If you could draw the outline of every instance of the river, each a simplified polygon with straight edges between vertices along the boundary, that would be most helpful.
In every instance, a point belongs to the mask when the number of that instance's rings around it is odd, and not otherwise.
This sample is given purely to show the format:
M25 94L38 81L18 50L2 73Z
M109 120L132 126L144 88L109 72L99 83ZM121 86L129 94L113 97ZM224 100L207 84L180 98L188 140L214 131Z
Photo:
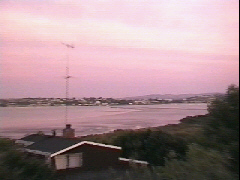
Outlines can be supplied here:
M207 113L207 104L202 103L198 104L173 104L151 105L137 105L115 106L68 106L68 123L70 123L75 130L77 136L109 132L118 129L136 129L148 127L153 127L179 123L179 120L187 116L203 115ZM4 107L0 108L0 136L12 138L20 138L28 134L35 133L42 130L45 134L50 134L52 129L56 129L57 135L61 135L61 131L65 125L65 107L59 106L50 106L46 107Z

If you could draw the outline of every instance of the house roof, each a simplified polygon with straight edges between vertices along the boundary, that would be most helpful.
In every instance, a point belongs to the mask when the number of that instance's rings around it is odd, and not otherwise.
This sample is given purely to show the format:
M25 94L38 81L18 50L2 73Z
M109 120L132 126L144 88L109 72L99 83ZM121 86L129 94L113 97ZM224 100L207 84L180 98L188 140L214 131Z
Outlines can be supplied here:
M36 142L43 140L49 136L46 135L36 134L33 134L26 136L20 139L21 140L23 141Z
M51 136L44 136L46 137L41 139L41 140L34 143L33 144L26 147L27 149L34 150L42 151L43 152L54 153L69 147L76 144L80 142L80 140L74 139L70 139L61 137Z
M53 157L57 155L65 152L77 147L84 145L96 146L99 147L113 149L117 150L121 150L121 147L114 146L97 143L86 141L82 141L78 139L72 138L62 138L64 137L45 135L34 134L30 135L20 139L20 141L34 142L24 148L26 149L25 150L32 153L46 155L51 155L51 157Z

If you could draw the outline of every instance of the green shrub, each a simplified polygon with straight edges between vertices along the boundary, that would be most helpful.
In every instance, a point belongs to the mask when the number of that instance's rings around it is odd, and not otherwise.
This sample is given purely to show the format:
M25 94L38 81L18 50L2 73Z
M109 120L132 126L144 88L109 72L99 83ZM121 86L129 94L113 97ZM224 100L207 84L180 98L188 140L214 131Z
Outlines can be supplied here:
M4 139L0 139L0 145L1 149L0 154L0 179L3 180L54 180L55 178L55 173L43 162L39 160L26 158L26 155L17 150L18 147L15 146L12 142L12 141Z
M155 131L147 130L149 131L132 132L128 132L123 135L116 138L114 144L122 147L123 151L122 157L123 155L123 157L136 159L148 161L150 164L154 165L158 165L162 166L165 162L165 158L167 158L169 153L174 151L176 155L175 157L178 159L184 159L187 148L187 143L182 139L171 135L162 131Z
M228 162L229 164L227 157L224 157L220 152L213 150L209 150L202 147L198 145L190 145L189 150L187 154L187 161L171 160L167 161L165 166L160 168L159 172L162 178L168 180L222 180L226 180L226 179L230 180L239 179L231 173L232 172L228 170Z

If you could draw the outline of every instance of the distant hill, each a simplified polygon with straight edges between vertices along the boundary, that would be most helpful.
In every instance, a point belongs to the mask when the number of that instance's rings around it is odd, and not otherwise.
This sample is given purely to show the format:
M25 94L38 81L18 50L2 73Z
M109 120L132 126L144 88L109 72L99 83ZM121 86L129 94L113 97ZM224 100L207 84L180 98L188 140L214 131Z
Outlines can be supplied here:
M172 94L155 94L140 96L126 97L122 99L131 100L140 100L157 99L170 99L177 100L189 98L194 97L200 97L205 96L206 98L206 96L210 97L221 96L224 94L222 93L204 93L200 94L180 94L176 95Z

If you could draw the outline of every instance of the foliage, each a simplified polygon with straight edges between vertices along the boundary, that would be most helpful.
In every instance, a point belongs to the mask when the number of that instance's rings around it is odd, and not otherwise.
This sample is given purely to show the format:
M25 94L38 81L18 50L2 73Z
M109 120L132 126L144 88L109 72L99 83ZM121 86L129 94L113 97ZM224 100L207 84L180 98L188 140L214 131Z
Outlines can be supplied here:
M212 118L212 120L210 123L208 128L206 128L207 135L217 135L217 141L220 143L229 144L234 141L238 141L239 139L239 88L233 85L230 85L228 89L226 94L223 99L218 98L214 101L208 106L208 111Z
M14 145L14 142L12 140L6 139L0 139L0 153L10 150Z
M100 171L87 171L79 173L77 173L65 174L67 175L59 178L62 180L159 180L160 176L153 172L152 170L144 168L142 169L135 169L127 170L115 169L109 168L111 169L107 169Z
M209 150L202 147L198 145L192 144L194 145L190 145L189 150L187 154L187 160L185 161L173 160L167 161L165 167L161 167L159 171L162 178L166 180L202 180L223 180L227 179L232 180L237 178L233 176L233 174L227 169L228 161L227 157L222 156L222 154L217 151L213 150Z
M147 131L133 132L128 132L123 135L116 138L114 144L122 147L123 151L122 157L123 155L123 157L136 159L148 161L150 164L155 165L164 165L165 160L168 156L170 152L174 152L175 156L175 158L180 159L184 159L187 148L187 143L182 139L173 136L162 131L153 131L149 130Z
M186 157L186 161L178 160L167 160L167 161L164 167L160 168L160 174L162 178L169 180L179 180L183 179L187 180L198 179L212 180L231 179L239 179L239 88L234 85L230 85L224 97L218 97L208 106L209 116L206 122L202 127L204 133L194 141L200 145L189 145L189 150Z
M54 173L48 166L41 161L40 161L36 159L30 159L26 158L26 155L18 151L17 149L11 141L4 139L0 139L0 179L5 180L52 180L55 178Z
M112 179L113 180L160 180L160 176L157 174L148 169L132 169L134 170L130 170L126 171L120 175L114 175L114 173L111 174L113 174Z
M229 86L225 96L223 98L219 98L212 102L208 107L209 113L212 118L209 124L205 128L206 136L208 137L209 145L210 146L224 153L228 153L230 155L231 163L231 169L238 173L239 171L239 87L234 85Z

